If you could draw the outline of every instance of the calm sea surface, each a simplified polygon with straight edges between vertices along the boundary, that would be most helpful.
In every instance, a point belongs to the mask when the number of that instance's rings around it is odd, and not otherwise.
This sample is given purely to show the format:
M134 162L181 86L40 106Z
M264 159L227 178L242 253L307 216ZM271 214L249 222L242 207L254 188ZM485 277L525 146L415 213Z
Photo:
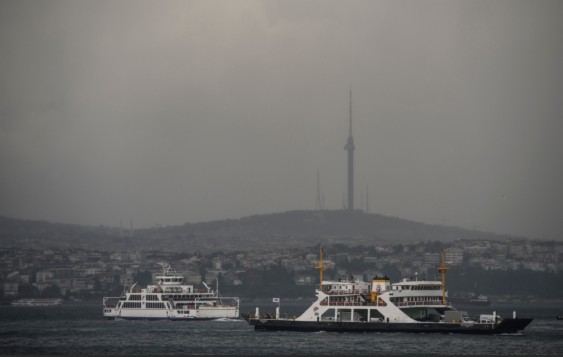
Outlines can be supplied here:
M204 355L208 354L215 355L367 355L388 354L485 355L561 355L563 351L563 321L556 320L555 316L563 310L563 306L537 303L523 306L495 305L486 308L466 309L473 318L479 313L491 313L493 309L502 316L510 316L515 308L519 316L533 316L534 320L521 334L511 335L483 336L439 334L377 333L364 334L346 333L256 332L243 320L174 322L176 321L116 321L102 319L102 304L76 303L50 307L28 307L0 306L0 354L7 355L19 354L158 355ZM299 314L309 305L310 301L281 301L282 315ZM273 312L276 306L270 302L241 302L241 312L253 312L257 305L264 312Z

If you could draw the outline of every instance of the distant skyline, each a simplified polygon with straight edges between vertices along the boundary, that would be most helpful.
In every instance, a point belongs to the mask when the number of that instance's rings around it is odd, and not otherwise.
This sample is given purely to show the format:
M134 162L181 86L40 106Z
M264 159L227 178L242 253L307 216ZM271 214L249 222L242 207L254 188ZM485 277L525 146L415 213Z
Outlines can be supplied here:
M132 220L135 229L316 208L320 181L324 209L341 209L347 193L347 152L342 148L348 136L349 92L351 83L354 103L354 180L356 209L366 204L369 186L369 212L417 221L534 238L563 240L563 139L563 40L563 2L542 0L302 1L148 1L0 0L0 216L75 224L115 226Z

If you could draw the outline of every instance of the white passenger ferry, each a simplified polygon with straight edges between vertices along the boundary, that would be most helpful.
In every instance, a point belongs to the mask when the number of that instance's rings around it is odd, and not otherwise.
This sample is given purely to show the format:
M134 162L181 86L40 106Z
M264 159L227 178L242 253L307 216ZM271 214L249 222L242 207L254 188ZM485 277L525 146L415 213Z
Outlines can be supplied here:
M156 283L142 289L135 284L119 297L103 297L103 316L110 319L159 319L182 320L199 320L224 318L235 319L239 317L239 307L240 303L238 297L220 297L217 290L214 291L204 283L206 289L195 289L193 285L183 285L183 276L167 265L163 265L163 272L156 277Z
M257 330L320 331L343 332L382 332L457 333L482 334L515 333L525 328L533 320L529 318L516 318L516 311L511 318L502 318L494 312L480 315L477 319L471 319L464 311L458 311L447 302L447 292L445 286L445 274L444 251L442 251L442 265L438 269L442 274L442 281L411 280L407 279L392 284L388 277L374 277L370 283L357 279L330 281L323 280L322 273L323 266L321 249L320 272L320 283L316 289L316 299L309 308L299 316L280 318L279 306L274 316L263 314L256 307L256 312L243 314L244 318Z
M59 305L64 301L60 298L21 298L23 299L19 299L12 302L11 305L16 306L54 306Z

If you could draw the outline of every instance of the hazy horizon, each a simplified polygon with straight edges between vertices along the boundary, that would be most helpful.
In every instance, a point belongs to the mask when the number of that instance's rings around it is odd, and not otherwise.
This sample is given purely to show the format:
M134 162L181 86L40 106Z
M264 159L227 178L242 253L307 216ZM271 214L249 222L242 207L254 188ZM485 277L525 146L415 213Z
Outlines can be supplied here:
M346 193L346 140L348 136L349 90L353 92L353 133L355 145L355 208L365 208L369 190L369 212L416 221L540 239L563 240L563 159L563 99L563 21L563 1L476 0L472 1L252 1L77 1L65 0L31 1L0 0L0 216L95 226L128 226L131 219L135 228L175 225L315 208L318 170L325 209L342 209Z

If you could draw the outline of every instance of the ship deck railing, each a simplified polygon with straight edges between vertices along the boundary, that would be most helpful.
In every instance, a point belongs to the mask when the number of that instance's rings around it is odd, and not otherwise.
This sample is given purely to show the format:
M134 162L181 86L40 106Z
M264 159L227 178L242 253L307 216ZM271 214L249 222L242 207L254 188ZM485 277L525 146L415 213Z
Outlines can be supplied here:
M369 289L355 290L331 290L323 289L322 292L328 295L354 295L367 294L371 294L371 292Z
M406 302L394 302L395 305L400 307L407 306L420 306L424 305L429 306L443 306L443 304L442 303L438 301L434 302L430 301L410 301Z
M365 304L361 302L351 301L330 301L328 302L324 301L320 303L320 305L325 306L361 306Z
M347 301L324 301L320 302L320 306L386 306L387 304L380 302L379 303L375 302L348 301ZM399 307L418 306L444 306L441 302L417 301L413 301L409 302L396 302L393 304Z

